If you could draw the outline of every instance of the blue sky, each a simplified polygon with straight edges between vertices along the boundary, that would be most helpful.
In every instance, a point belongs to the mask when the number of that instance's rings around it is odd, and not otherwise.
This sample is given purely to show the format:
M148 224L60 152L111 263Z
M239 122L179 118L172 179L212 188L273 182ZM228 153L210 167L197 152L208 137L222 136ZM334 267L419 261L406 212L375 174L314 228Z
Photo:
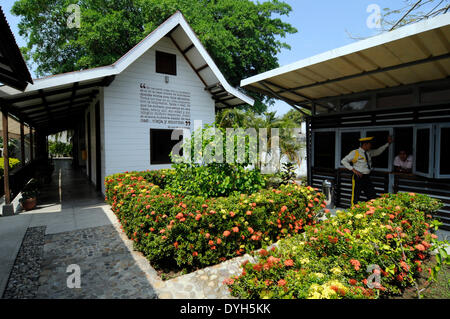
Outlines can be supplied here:
M278 55L280 65L284 65L357 41L349 36L348 32L355 36L362 37L370 37L380 32L376 29L370 29L366 22L371 13L367 11L368 6L372 4L376 4L382 9L387 7L392 8L401 8L404 4L404 0L319 0L315 1L309 0L283 0L291 6L293 10L289 16L282 18L297 28L298 32L288 36L283 40L291 46L291 50L284 50ZM19 46L25 46L25 41L19 36L17 25L21 19L9 13L15 0L3 0L1 4L6 15L8 21L16 37ZM290 110L290 106L283 102L277 101L275 105L270 110L277 111L277 115L281 115Z

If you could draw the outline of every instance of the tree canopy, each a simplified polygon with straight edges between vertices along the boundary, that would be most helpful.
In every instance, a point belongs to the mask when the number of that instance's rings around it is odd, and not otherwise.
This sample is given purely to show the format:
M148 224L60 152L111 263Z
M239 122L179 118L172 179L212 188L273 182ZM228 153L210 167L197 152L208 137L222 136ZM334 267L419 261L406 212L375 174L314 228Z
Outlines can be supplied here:
M288 34L298 32L290 24L283 22L281 18L288 15L292 9L288 4L277 0L269 0L260 3L248 0L61 0L17 0L12 9L13 14L20 16L19 33L27 39L27 46L22 49L27 60L37 65L36 73L38 76L86 69L113 63L178 10L182 12L228 81L234 86L238 86L241 79L278 67L277 54L282 48L289 49L289 45L280 40ZM68 28L67 21L71 12L67 12L68 5L79 4L81 15L80 28ZM258 100L254 108L259 111L264 111L265 107L262 103L264 96L253 93L249 93Z

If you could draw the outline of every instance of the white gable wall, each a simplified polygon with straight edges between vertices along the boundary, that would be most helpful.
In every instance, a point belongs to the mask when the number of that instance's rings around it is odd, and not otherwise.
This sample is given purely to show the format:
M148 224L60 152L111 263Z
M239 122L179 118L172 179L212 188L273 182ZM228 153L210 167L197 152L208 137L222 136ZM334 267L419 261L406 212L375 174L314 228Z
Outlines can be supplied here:
M150 87L190 92L191 110L191 128L195 120L202 120L204 125L214 123L215 113L215 104L209 93L204 89L204 85L185 59L170 40L165 37L116 77L110 86L104 88L103 94L104 134L104 158L102 162L106 176L115 173L127 171L167 168L171 165L150 165L150 128L159 128L148 123L140 122L140 83L145 83ZM177 72L176 76L155 73L155 50L177 55ZM169 83L165 83L165 76L169 76ZM94 157L91 158L94 164Z

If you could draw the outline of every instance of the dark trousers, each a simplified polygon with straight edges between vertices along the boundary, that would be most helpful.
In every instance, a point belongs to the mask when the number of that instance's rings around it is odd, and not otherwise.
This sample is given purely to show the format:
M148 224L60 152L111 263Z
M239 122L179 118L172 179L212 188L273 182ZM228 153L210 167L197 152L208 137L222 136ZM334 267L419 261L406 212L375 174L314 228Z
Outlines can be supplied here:
M365 197L366 195L368 201L369 200L376 198L376 192L368 174L363 174L362 177L358 177L357 175L353 174L352 181L352 195L351 202L352 206L359 202L360 200L361 193L363 190Z

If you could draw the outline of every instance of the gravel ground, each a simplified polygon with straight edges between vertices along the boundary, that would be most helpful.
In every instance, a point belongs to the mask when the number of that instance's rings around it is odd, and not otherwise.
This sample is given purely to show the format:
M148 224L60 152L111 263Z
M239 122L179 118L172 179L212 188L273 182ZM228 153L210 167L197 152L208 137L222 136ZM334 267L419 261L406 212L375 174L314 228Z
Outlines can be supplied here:
M31 227L27 229L21 246L17 256L13 267L5 290L3 296L4 299L28 299L35 298L39 287L39 278L41 270L41 264L43 259L45 232L46 226L40 226L38 227Z

